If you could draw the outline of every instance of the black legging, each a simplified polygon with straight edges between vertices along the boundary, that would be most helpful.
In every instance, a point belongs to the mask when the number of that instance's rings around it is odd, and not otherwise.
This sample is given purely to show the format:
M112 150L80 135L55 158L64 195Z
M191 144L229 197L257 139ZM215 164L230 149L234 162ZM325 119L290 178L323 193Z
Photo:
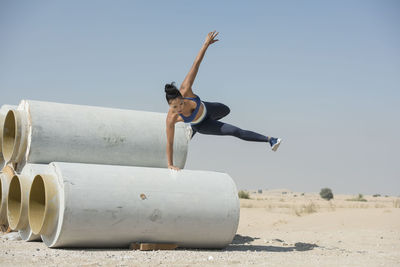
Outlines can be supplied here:
M234 136L247 141L268 142L268 137L252 131L246 130L241 129L233 125L219 121L218 120L224 117L230 113L229 107L224 104L216 102L209 102L203 101L206 107L207 111L206 116L201 122L197 124L191 125L193 131L192 138L196 132L204 134L215 135L229 135Z

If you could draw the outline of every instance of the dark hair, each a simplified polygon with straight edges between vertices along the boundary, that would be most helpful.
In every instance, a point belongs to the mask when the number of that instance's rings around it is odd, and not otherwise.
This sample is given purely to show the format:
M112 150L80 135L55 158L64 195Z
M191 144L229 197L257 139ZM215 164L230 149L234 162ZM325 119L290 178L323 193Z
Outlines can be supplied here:
M170 100L174 99L178 97L181 97L182 99L182 96L180 92L174 84L176 82L171 82L170 84L166 84L165 87L166 99L169 104Z

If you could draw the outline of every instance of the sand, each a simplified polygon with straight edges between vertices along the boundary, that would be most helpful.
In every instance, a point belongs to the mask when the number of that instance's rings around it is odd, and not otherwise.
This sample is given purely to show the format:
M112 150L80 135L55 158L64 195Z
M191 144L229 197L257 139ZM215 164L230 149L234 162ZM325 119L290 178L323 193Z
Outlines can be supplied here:
M270 190L262 193L250 192L251 199L241 199L241 211L238 231L231 245L222 250L179 249L170 251L137 251L126 249L49 249L41 242L30 242L6 240L4 234L0 234L0 266L7 266L112 266L225 266L229 265L244 266L254 265L259 266L400 266L400 197L364 196L366 202L346 200L356 197L348 195L338 195L331 201L322 200L317 193L298 193L287 190Z

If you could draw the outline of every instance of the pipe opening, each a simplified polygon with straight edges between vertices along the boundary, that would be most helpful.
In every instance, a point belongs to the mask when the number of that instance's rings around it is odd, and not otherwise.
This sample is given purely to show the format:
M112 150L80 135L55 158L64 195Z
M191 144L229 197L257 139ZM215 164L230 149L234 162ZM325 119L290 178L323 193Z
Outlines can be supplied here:
M16 123L17 125L16 118L14 112L11 110L9 110L4 121L3 136L2 151L4 160L6 161L10 160L13 154L14 147L15 143L16 133Z
M11 181L8 194L8 219L10 227L14 230L16 227L19 221L21 214L22 205L21 200L21 185L18 176L14 175Z
M42 175L36 175L32 183L29 199L29 221L31 229L35 233L39 233L41 230L44 223L45 212L46 202L46 190Z
M2 179L0 179L0 207L1 209L3 202L2 204L3 191L2 184L2 182L3 184Z

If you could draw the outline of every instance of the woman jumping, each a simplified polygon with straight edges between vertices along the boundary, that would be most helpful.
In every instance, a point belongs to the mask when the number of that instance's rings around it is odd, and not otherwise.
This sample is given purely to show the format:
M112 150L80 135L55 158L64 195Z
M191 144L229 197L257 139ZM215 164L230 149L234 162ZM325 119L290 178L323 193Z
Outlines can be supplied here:
M201 101L198 95L195 95L192 90L192 86L199 68L201 62L208 47L219 39L213 39L219 34L214 31L208 34L205 41L190 70L183 82L179 90L175 87L174 82L165 85L166 99L170 107L166 120L167 150L168 168L178 170L180 169L173 165L173 147L175 123L180 122L190 123L193 131L192 138L196 132L204 134L215 135L227 135L234 136L247 141L265 142L270 144L273 151L277 151L282 139L267 136L251 131L241 129L233 125L219 121L222 118L229 114L230 110L229 107L222 103Z

